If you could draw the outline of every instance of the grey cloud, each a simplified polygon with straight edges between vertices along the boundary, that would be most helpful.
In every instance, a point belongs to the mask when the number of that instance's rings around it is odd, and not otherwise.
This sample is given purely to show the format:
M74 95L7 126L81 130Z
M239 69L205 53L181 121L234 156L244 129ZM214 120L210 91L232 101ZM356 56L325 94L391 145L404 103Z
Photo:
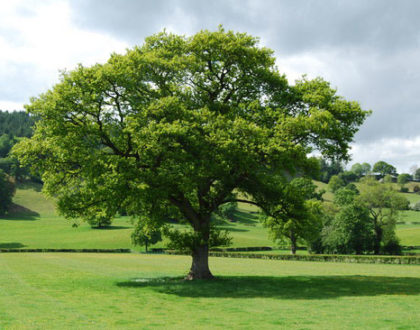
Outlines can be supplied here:
M276 51L276 56L286 58L306 54L326 63L325 72L318 73L333 83L346 98L359 100L364 108L375 111L356 136L356 141L365 142L386 137L407 137L419 135L420 109L417 95L420 84L420 21L418 17L420 10L420 2L413 0L350 0L338 1L332 0L282 1L272 0L224 1L164 0L148 1L80 0L72 3L75 21L86 28L105 31L134 44L142 43L144 37L159 31L164 27L174 27L176 32L190 34L202 29L216 30L218 24L222 24L228 29L243 31L262 38L263 44Z
M315 0L299 1L254 0L248 1L223 1L219 0L211 1L178 0L170 1L159 0L148 1L79 0L73 3L75 21L86 27L107 31L127 40L138 41L139 35L147 36L170 24L178 26L180 31L192 33L204 28L215 29L219 23L229 28L249 32L265 38L284 52L299 52L318 47L332 47L361 46L389 51L403 47L419 46L420 40L420 21L418 17L420 10L420 3L414 0L395 1L391 0L349 1ZM183 12L183 21L177 21L177 12ZM185 26L190 26L193 31L185 31Z

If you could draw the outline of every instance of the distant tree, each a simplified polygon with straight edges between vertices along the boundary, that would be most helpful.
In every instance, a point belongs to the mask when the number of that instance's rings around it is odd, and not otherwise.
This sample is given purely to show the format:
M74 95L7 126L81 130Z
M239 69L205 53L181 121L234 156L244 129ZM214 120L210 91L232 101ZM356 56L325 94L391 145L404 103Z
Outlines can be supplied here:
M35 122L35 117L30 115L23 111L14 111L10 112L6 111L0 111L0 135L6 134L12 137L30 137L32 134L32 128Z
M373 224L370 218L368 209L359 203L354 201L349 204L343 205L340 210L333 219L330 225L324 228L322 234L322 240L325 251L329 253L350 254L357 254L368 253L372 251L374 243Z
M393 166L383 161L378 161L378 162L374 164L372 171L378 173L383 176L387 175L387 174L396 176L395 175L397 174L396 168Z
M229 202L231 203L226 203L220 206L215 212L218 216L222 218L227 220L231 220L233 217L238 205L237 202Z
M15 186L11 178L5 173L0 168L0 216L5 214L9 209L9 208L12 203L12 199L15 192Z
M345 186L346 186L346 182L343 179L336 175L333 175L330 179L328 185L329 189L333 192L335 192L339 189Z
M335 192L334 197L334 203L339 206L345 206L350 204L353 203L358 193L357 189L353 189L349 187L342 187Z
M365 162L361 164L363 171L363 175L366 175L370 173L371 171L371 165L368 163Z
M414 172L414 177L416 180L420 180L420 168L416 169L415 174Z
M345 184L348 184L357 180L358 178L358 177L354 172L350 171L344 171L340 173L339 172L338 177L343 180Z
M406 198L401 196L389 185L385 184L381 184L377 181L371 178L364 178L359 186L360 193L356 200L362 205L368 209L373 226L375 236L374 243L374 253L378 255L381 251L381 245L382 247L387 243L383 241L385 238L389 239L395 237L395 228L399 213L400 210L408 209L409 202Z
M319 169L320 174L320 178L319 176L320 181L325 182L323 183L328 183L332 175L337 175L342 172L343 172L344 168L341 162L337 160L331 159L333 160L329 160L321 157L322 158L318 158L320 170Z
M15 143L15 139L11 135L7 134L2 134L0 137L0 158L8 157L7 156L12 147Z
M416 164L412 164L414 165L410 166L409 172L412 176L414 178L415 176L415 172L416 174L417 169L419 169L418 165Z
M393 182L394 180L393 176L389 174L385 175L383 178L383 182L388 184Z
M291 253L296 254L298 240L301 239L309 243L317 238L322 228L322 221L323 211L321 202L315 198L319 197L316 192L316 186L309 181L302 178L298 178L291 181L283 193L286 201L281 208L278 217L272 216L263 217L263 225L269 229L271 237L275 240L281 241L286 238L290 243Z
M158 228L154 226L153 222L145 220L137 222L134 230L131 236L132 242L134 245L145 246L146 254L148 251L148 246L155 244L162 240L162 228Z
M405 185L407 183L412 179L411 175L407 173L403 173L398 175L397 180L398 184L400 184L401 188L402 189Z
M355 173L358 177L362 177L364 173L364 171L362 165L360 163L356 163L351 166L351 172Z

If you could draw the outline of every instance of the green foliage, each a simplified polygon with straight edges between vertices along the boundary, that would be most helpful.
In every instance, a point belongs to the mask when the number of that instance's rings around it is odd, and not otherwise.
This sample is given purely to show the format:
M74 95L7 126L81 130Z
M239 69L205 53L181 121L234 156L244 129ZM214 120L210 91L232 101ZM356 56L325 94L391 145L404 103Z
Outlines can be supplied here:
M329 183L328 184L329 189L333 192L336 192L337 190L346 186L346 182L341 178L337 175L333 175L330 179Z
M420 186L418 185L414 185L413 188L413 192L415 193L419 193L420 191Z
M22 111L14 111L10 112L6 111L0 111L0 136L5 134L11 137L30 137L32 134L32 128L35 122L34 117Z
M346 186L339 189L335 192L334 199L334 203L339 206L345 206L350 204L353 203L358 193L358 191Z
M417 170L416 168L414 175L414 179L419 180L420 180L420 168L418 168Z
M329 226L328 226L323 229L322 236L323 245L326 252L340 254L357 254L368 253L372 251L374 241L373 224L370 218L368 209L362 205L354 202L342 207Z
M418 202L411 208L416 211L420 211L420 202Z
M387 184L389 184L393 182L394 180L393 176L390 174L386 174L383 178L383 182Z
M371 169L371 165L365 162L366 163L359 164L361 163L356 163L352 165L351 170L358 178L360 178L370 173Z
M344 169L342 163L339 161L334 159L330 160L329 160L322 157L318 159L320 169L319 170L320 174L319 177L320 181L325 182L323 183L328 183L330 179L333 175L337 175L343 171Z
M216 32L202 31L191 37L180 36L164 32L149 37L142 46L129 50L123 55L113 54L107 63L87 67L79 66L75 70L63 73L59 83L45 93L33 99L27 110L39 118L33 138L23 141L13 149L23 164L31 164L36 172L41 173L45 192L57 198L59 211L68 218L90 219L97 212L110 218L123 207L130 214L159 220L170 214L176 213L195 231L186 239L177 240L187 243L209 244L211 215L223 204L232 201L232 192L237 191L248 196L257 204L267 211L278 209L275 205L282 201L283 188L290 175L309 173L314 170L314 161L309 156L315 149L327 157L347 160L349 143L368 114L355 102L350 102L337 95L327 82L319 78L312 80L304 78L291 87L275 66L275 59L271 50L259 47L258 39L243 33L235 33L221 28Z
M296 178L291 181L290 184L285 187L281 202L278 209L271 211L273 215L264 217L262 220L265 227L269 228L271 236L274 240L281 240L285 238L289 240L291 247L293 255L296 251L298 239L302 239L309 243L317 239L322 227L322 223L323 211L321 202L313 198L318 196L316 193L316 187L311 180L303 178Z
M398 175L397 180L398 184L400 184L402 190L403 189L405 184L409 182L411 179L412 178L410 174L404 173ZM408 192L408 188L407 187L407 191L401 191L404 192Z
M145 246L146 253L148 250L148 246L155 244L162 241L162 227L156 227L156 223L148 221L146 219L142 219L136 223L136 225L131 237L132 242L134 245Z
M207 245L209 249L213 247L225 246L229 246L232 242L232 238L227 230L223 230L211 225L210 228L210 232L206 235L200 232L191 230L181 230L174 228L169 227L165 227L163 232L165 236L169 238L169 242L167 246L169 249L173 249L181 252L190 254L195 250L197 246Z
M387 240L392 240L395 236L395 228L399 213L400 210L407 210L409 207L409 201L404 197L400 195L388 184L382 184L371 178L365 178L359 187L360 193L357 200L369 210L370 216L374 227L375 237L374 250L375 254L379 254Z
M4 171L0 169L0 216L6 214L10 206L12 203L12 199L15 192L15 187L14 183L11 179Z
M378 173L383 176L387 175L387 174L396 176L395 175L397 174L396 168L393 166L383 161L379 161L375 163L372 170L373 172Z
M231 203L226 203L224 204L219 206L215 213L222 218L228 220L232 219L236 210L238 206L237 202L229 202Z
M344 171L340 173L339 172L338 177L343 180L345 184L348 184L357 180L358 178L358 177L354 172L350 171Z

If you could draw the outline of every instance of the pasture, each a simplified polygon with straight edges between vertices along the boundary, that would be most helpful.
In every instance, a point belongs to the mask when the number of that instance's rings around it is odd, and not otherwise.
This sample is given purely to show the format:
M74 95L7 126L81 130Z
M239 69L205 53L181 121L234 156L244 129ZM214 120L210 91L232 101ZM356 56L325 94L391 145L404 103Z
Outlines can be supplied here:
M418 266L293 262L244 259L210 258L210 266L217 278L213 281L186 282L181 280L190 264L190 258L183 256L124 254L9 253L0 255L0 328L11 329L90 328L94 329L131 328L142 328L147 329L166 328L223 329L230 328L247 329L298 328L302 329L397 328L416 328L420 321L420 316L417 311L420 304L420 270Z
M14 200L15 206L12 214L0 219L0 248L130 248L142 252L142 247L133 247L130 237L133 227L130 217L120 217L114 220L111 228L93 229L86 223L80 222L78 227L72 227L72 222L65 219L57 214L54 208L53 201L47 199L40 191L40 186L33 184L19 187ZM232 247L268 246L277 247L269 237L267 229L262 226L258 219L257 208L247 204L239 204L239 208L235 213L234 222L226 221L218 225L222 228L229 229L233 238ZM402 245L411 246L420 246L420 212L410 211L405 211L400 213L403 224L397 224L397 233ZM414 202L420 199L420 194L403 194ZM328 191L324 196L327 201L332 199L332 194ZM165 241L153 247L165 247ZM325 187L325 184L317 183L318 187ZM289 251L276 250L281 254ZM303 250L297 253L305 253Z

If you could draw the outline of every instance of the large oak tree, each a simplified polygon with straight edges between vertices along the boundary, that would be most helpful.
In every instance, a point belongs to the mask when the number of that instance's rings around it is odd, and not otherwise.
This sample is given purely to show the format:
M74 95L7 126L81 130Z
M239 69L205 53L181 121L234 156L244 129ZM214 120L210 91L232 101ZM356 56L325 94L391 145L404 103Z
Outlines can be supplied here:
M45 193L56 197L59 211L69 218L81 217L88 220L111 217L122 207L130 214L145 217L157 227L168 217L182 219L192 227L190 232L168 232L174 242L189 249L193 258L188 278L212 278L208 263L208 247L227 240L211 223L211 215L220 205L237 200L236 193L247 196L246 201L260 206L267 212L281 218L283 206L287 201L284 187L293 175L302 175L313 168L316 162L307 156L315 149L328 157L346 159L350 141L367 115L356 102L349 102L338 96L328 83L319 78L312 80L303 79L292 86L276 67L272 50L258 46L258 39L243 33L226 32L221 28L216 32L202 31L189 38L164 32L148 37L142 46L129 50L123 55L113 54L107 63L87 67L79 66L75 70L63 73L60 81L52 89L32 100L26 109L39 117L34 135L14 149L23 164L32 164L42 175Z

